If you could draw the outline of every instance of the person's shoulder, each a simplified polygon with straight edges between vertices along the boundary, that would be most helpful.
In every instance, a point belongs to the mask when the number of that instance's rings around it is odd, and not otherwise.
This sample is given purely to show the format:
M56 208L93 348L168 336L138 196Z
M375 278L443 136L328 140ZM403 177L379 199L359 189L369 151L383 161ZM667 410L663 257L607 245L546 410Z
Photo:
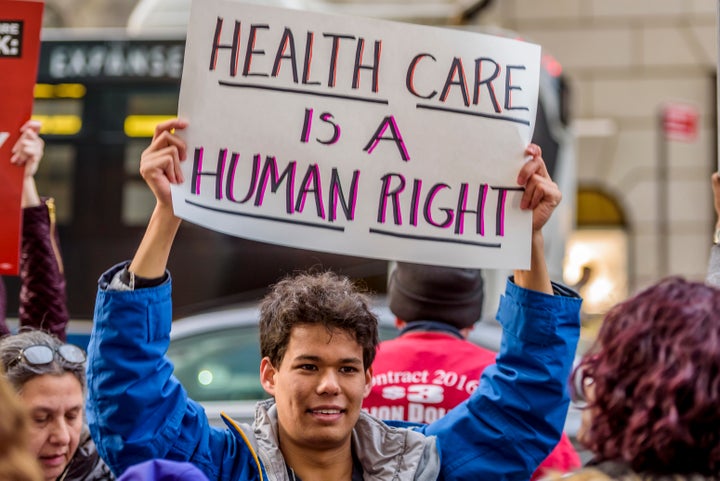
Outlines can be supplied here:
M90 435L89 431L85 425L81 432L78 449L76 451L69 469L64 478L67 481L77 481L81 480L88 481L113 481L115 478L111 471L99 454L96 446Z
M570 473L550 472L545 476L540 479L540 481L613 481L613 479L601 471L593 468L584 468Z
M572 472L566 473L555 471L550 471L538 481L638 481L649 480L662 481L660 480L692 481L698 478L693 477L685 477L676 475L664 476L650 475L640 474L633 471L627 466L622 463L607 461L594 467L585 467Z

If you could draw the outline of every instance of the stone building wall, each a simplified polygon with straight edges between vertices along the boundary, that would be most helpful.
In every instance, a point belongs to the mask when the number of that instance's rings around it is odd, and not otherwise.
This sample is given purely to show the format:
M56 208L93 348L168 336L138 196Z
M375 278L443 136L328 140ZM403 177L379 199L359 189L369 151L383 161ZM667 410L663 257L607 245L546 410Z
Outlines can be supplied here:
M666 102L689 103L699 111L699 134L694 142L668 142L668 202L667 273L678 274L694 279L703 279L714 223L709 175L717 168L715 78L717 63L716 0L499 0L482 22L494 22L521 33L544 48L559 60L570 80L573 102L574 127L578 137L578 179L580 186L597 187L616 198L627 216L630 245L630 289L634 290L653 282L663 275L659 249L663 247L658 241L659 204L658 198L658 157L660 148L658 122L659 108Z
M44 25L50 27L84 28L107 27L124 27L130 14L136 3L134 0L45 0L46 9Z

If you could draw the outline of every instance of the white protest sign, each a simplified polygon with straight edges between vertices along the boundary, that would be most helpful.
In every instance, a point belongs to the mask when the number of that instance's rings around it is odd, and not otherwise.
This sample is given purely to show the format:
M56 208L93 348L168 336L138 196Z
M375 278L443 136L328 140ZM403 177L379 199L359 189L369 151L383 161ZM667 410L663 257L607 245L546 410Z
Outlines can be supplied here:
M509 39L462 31L251 5L227 0L194 0L191 11L178 113L191 124L182 134L188 145L188 160L183 164L184 184L173 188L174 209L177 216L227 234L299 248L365 257L479 268L528 268L530 259L531 213L519 210L521 192L515 181L534 127L540 63L540 46Z

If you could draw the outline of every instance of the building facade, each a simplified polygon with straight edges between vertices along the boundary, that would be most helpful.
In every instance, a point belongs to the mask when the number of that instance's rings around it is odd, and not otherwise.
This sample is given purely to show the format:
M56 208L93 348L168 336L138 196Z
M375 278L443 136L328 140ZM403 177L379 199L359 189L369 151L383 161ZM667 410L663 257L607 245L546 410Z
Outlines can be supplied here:
M715 221L709 177L718 167L716 97L717 46L716 2L708 0L553 0L540 2L531 0L504 0L495 3L489 13L492 20L523 33L558 59L571 83L573 121L578 147L578 182L580 191L599 192L612 199L621 210L620 220L627 235L628 290L632 292L666 275L677 274L698 280L703 279ZM685 107L689 107L688 133L685 138L669 139L663 133L662 112L668 107L682 117ZM592 227L592 221L583 227L583 209L579 208L579 228Z

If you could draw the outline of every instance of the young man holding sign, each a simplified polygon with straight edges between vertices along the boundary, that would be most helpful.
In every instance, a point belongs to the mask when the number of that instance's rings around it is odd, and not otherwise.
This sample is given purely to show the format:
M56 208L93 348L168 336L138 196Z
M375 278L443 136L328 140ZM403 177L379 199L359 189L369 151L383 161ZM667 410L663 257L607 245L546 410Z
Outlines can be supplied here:
M497 364L486 368L479 387L469 400L430 425L391 426L361 412L361 403L371 386L373 360L378 341L377 321L364 296L354 289L349 280L329 273L317 275L304 274L278 282L264 300L261 311L261 383L272 399L259 403L254 426L239 426L227 418L228 430L210 427L202 407L190 399L172 374L173 367L165 356L171 325L171 284L166 265L180 221L173 212L169 185L184 182L179 163L187 158L186 144L173 131L187 127L187 121L174 120L158 125L151 146L143 153L140 170L158 201L144 237L132 261L115 266L101 276L88 361L89 400L87 413L92 433L103 457L118 475L129 466L153 458L191 461L213 480L256 480L271 479L317 481L475 479L526 480L560 438L568 405L566 384L578 339L580 299L573 292L551 283L544 262L542 229L562 196L550 178L537 146L531 144L525 152L530 157L516 179L525 190L519 207L533 211L531 269L517 272L508 284L498 315L506 330Z

